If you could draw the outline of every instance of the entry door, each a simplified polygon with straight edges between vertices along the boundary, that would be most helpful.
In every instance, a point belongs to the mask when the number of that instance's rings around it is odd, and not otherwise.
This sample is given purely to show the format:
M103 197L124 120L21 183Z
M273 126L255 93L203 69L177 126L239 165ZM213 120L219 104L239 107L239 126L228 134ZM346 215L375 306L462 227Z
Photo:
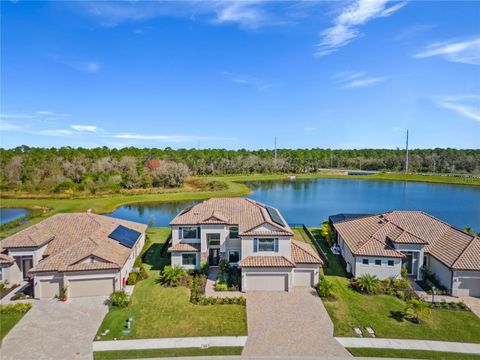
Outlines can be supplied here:
M212 266L217 266L219 263L219 249L217 248L211 249L213 248L209 249L209 265Z
M22 265L23 277L24 279L28 277L28 272L33 266L33 259L31 258L22 258Z
M406 253L406 258L403 263L403 267L407 269L407 274L411 275L413 271L413 254L411 253Z

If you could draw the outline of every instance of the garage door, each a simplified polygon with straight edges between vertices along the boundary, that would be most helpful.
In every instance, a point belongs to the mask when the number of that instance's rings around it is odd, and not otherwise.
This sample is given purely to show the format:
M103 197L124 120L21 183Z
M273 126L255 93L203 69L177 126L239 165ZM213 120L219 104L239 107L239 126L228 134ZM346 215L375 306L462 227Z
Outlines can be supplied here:
M77 297L100 296L107 296L111 294L114 290L114 285L113 278L109 278L105 279L91 279L73 280L69 280L69 285L68 289L70 297Z
M459 283L457 287L457 290L456 295L459 296L473 296L480 297L480 278L476 277L459 277L458 279Z
M309 270L295 270L294 273L294 286L311 287L313 282L312 280L313 278L313 271Z
M246 291L287 291L287 282L288 276L285 274L248 274L246 277Z
M39 283L40 292L39 297L43 299L54 298L58 296L59 295L60 287L60 279L53 279L51 280L41 280Z

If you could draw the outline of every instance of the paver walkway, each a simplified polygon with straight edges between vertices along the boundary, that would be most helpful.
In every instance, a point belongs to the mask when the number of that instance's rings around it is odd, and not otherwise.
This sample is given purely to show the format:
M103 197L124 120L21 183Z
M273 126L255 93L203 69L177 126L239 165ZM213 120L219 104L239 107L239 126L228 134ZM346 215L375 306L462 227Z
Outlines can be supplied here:
M86 359L90 360L93 358L92 341L100 324L108 310L105 297L92 297L90 298L80 298L72 299L65 303L54 300L34 300L32 308L8 334L3 340L0 350L0 356L1 360L20 359L24 360L33 359L37 360L50 359Z
M446 352L451 352L475 354L480 354L480 344L469 343L451 342L440 341L422 340L400 339L376 338L365 338L343 337L338 337L337 339L343 346L351 348L359 347L364 348L379 348L394 349L417 350L422 350Z
M337 342L333 336L333 325L321 300L313 289L301 288L294 288L289 292L250 292L246 294L247 302L248 338L242 355L247 356L334 356L351 357L350 353Z
M215 291L215 283L218 272L218 267L214 267L216 268L210 268L205 288L205 296L210 297L210 296L217 297L227 298L243 296L244 294L239 291Z

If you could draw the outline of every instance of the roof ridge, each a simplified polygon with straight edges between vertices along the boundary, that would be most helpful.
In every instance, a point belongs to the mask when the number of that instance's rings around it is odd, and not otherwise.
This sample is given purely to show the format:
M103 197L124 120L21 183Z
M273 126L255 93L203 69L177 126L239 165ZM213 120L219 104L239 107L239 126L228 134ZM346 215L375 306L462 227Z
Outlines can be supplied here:
M356 253L369 243L373 241L376 241L383 245L388 247L389 249L394 251L402 255L403 257L403 253L402 253L396 249L385 242L383 242L372 235L369 240L368 240L358 248L355 250L355 254Z
M453 268L456 264L462 257L466 252L472 245L476 239L480 239L476 236L474 236L469 243L463 250L455 260L452 264L451 268Z

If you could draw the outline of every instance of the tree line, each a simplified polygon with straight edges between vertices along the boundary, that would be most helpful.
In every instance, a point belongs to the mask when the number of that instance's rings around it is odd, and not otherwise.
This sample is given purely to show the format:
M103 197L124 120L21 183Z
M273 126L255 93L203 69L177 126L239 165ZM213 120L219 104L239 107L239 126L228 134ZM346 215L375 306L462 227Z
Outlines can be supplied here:
M405 151L400 149L360 149L356 150L306 149L277 149L277 159L273 150L175 149L141 148L131 147L119 149L112 149L105 147L91 149L66 147L56 148L41 148L21 146L11 149L0 149L0 189L7 191L46 191L50 192L83 191L94 193L98 191L118 191L123 189L163 187L179 187L189 175L200 175L292 173L315 172L325 168L373 170L378 171L404 171ZM417 149L409 151L409 168L411 172L480 174L480 149L465 149L437 148L435 149Z

